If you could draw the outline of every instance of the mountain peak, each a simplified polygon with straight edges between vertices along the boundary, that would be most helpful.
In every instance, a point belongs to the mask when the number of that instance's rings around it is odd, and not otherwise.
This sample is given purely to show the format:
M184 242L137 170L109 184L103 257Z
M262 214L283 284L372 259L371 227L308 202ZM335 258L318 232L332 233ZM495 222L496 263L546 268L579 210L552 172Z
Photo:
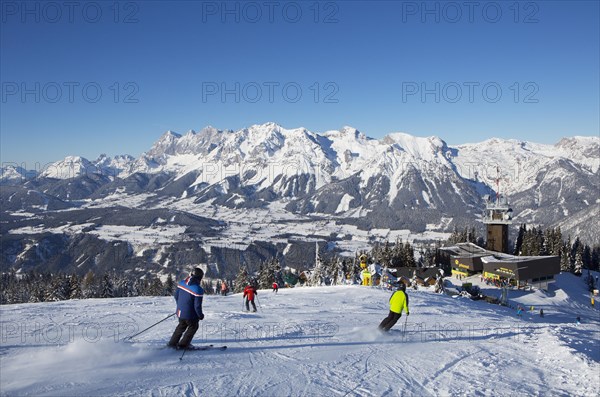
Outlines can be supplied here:
M180 138L181 136L181 135L171 130L167 130L160 138L159 140L163 139L164 138Z
M94 174L99 172L97 167L84 157L78 156L66 156L64 159L53 163L47 166L40 174L41 177L60 179L66 179L88 174Z
M248 130L260 130L265 131L263 130L270 131L280 131L284 129L282 126L274 122L267 122L263 124L255 124L248 128Z

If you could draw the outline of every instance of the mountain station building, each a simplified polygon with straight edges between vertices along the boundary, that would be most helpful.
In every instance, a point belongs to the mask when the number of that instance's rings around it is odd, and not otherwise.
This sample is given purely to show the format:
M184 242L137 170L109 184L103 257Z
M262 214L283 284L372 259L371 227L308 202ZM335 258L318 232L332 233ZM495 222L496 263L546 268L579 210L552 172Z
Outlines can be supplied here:
M480 274L485 278L513 284L517 286L534 285L541 289L547 289L549 283L554 282L554 276L560 272L560 261L558 256L516 256L484 249L472 243L461 243L448 247L439 248L439 256L442 264L450 267L452 276L459 278Z
M477 274L482 273L483 269L483 263L481 260L482 257L489 256L491 252L472 243L459 243L452 246L439 248L438 255L440 261L443 266L451 269L451 275L458 278L471 276Z

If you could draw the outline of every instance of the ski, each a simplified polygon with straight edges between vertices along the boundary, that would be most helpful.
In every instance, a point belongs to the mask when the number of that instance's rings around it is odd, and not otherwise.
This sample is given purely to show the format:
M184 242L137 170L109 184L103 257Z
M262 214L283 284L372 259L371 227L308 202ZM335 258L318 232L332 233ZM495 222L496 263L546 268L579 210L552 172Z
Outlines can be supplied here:
M178 351L195 351L216 350L226 350L228 346L224 345L220 346L215 346L211 344L211 345L196 346L185 348L174 348L167 346L160 349L172 349Z
M215 350L226 350L227 348L227 346L226 345L220 346L208 345L204 345L206 346L196 346L189 348L185 349L187 350L194 351Z
M227 346L224 345L215 347L214 345L208 345L204 346L195 346L186 348L180 350L183 350L183 352L179 358L180 362L182 360L184 356L187 351L199 351L214 350L212 349L219 350L226 350Z

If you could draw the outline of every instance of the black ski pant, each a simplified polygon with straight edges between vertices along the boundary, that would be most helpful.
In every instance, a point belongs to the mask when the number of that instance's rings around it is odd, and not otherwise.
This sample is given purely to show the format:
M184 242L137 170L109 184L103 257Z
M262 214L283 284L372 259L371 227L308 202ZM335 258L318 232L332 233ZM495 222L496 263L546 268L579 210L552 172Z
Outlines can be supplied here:
M253 307L253 311L256 312L257 310L256 306L253 298L252 300L246 299L245 306L246 306L246 310L249 311L249 304L251 303Z
M384 320L380 323L379 328L380 329L387 332L388 331L395 325L400 318L401 317L401 313L397 313L390 311L387 317L383 319Z
M179 323L174 332L170 340L169 346L174 347L186 348L191 342L195 334L199 327L199 319L191 320L179 319Z

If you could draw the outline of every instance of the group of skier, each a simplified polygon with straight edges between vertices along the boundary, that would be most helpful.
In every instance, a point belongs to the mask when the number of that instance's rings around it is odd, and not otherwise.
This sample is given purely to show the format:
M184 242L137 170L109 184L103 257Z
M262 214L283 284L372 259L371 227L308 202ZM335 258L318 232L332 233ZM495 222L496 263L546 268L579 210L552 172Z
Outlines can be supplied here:
M202 268L194 268L189 276L179 282L174 293L177 308L176 313L179 320L178 324L167 346L178 349L186 349L192 347L191 342L199 327L199 322L205 318L202 309L204 290L200 285L204 274ZM246 310L250 312L250 305L252 305L252 311L256 312L255 296L259 293L254 285L250 283L244 288L243 295ZM277 293L278 289L277 283L273 283L273 292ZM223 282L222 289L226 295L227 289L226 284Z
M175 290L174 295L177 307L176 312L178 319L178 324L169 341L167 346L177 349L186 349L193 348L191 342L199 327L199 322L205 318L202 309L204 290L200 285L205 272L200 268L196 267L192 271L189 276L179 282ZM409 316L408 297L405 291L406 287L404 283L400 281L398 290L393 293L389 300L390 308L388 316L380 323L379 329L385 332L389 331L397 322L401 317L403 311ZM253 313L257 311L255 300L258 294L255 284L249 282L242 292L246 311L250 311L251 304ZM273 293L278 293L278 285L275 281L273 284Z

